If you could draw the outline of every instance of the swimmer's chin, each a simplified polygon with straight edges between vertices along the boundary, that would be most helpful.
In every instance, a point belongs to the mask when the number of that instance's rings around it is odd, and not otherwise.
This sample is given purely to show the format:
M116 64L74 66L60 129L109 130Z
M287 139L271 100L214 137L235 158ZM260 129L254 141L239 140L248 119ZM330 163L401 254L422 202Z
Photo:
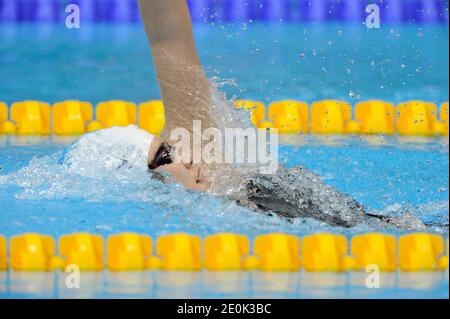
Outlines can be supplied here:
M200 178L202 179L197 180L197 182L193 190L196 190L204 192L210 192L212 184L210 180L205 178Z
M195 191L206 192L210 193L212 187L212 183L210 179L204 178L200 178L195 181L197 182L186 184L178 182L175 179L171 174L161 170L151 171L151 178L160 182L164 184L172 184L179 185L190 191Z
M189 185L185 185L180 183L175 182L174 184L182 186L187 190L192 191L200 192L205 193L209 193L211 189L211 183L207 182L198 182L194 184Z
M209 182L198 182L194 185L190 186L186 186L186 187L188 190L204 192L210 192L211 187L211 183Z

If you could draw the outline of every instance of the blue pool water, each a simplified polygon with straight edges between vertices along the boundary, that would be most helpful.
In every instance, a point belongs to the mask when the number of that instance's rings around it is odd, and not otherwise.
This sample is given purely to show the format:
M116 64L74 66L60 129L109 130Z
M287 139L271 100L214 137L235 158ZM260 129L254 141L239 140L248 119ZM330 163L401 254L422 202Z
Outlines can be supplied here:
M440 103L448 100L448 26L389 25L377 30L370 30L358 25L269 25L248 23L236 25L198 25L195 30L200 54L208 73L230 97L251 98L267 102L287 98L311 101L327 98L343 99L352 102L373 98L397 102L409 99L421 99ZM139 174L104 176L100 174L87 177L66 171L57 161L71 140L66 138L0 137L0 234L8 236L31 231L57 236L75 232L89 232L104 235L126 231L144 233L153 236L180 231L203 235L220 232L242 233L251 237L263 233L280 231L299 235L328 231L349 235L370 231L382 231L399 235L406 231L395 229L377 229L364 224L352 229L344 229L305 219L289 222L279 218L260 215L226 200L187 191L177 185L163 185ZM52 102L68 99L86 100L95 103L102 100L123 99L139 102L160 97L147 42L140 26L117 26L107 25L87 26L75 31L52 25L1 25L0 30L0 100L9 103L27 98ZM303 165L323 176L326 182L353 196L370 210L387 215L395 215L406 211L425 223L448 224L449 200L449 168L448 139L403 139L396 137L331 137L325 138L296 136L284 141L280 151L280 161L287 166ZM279 297L425 297L448 298L448 274L393 275L385 289L373 292L361 287L361 281L353 282L350 274L319 278L307 273L274 275L238 274L225 283L217 284L218 277L207 273L184 275L177 281L170 274L146 273L122 276L103 273L88 278L99 284L77 293L93 297L125 296L146 297L171 297L176 289L181 296L202 297L274 296ZM62 274L27 274L0 273L0 297L62 297L72 293L60 288ZM432 227L427 230L448 236L448 227ZM115 287L122 280L124 286Z
M371 231L381 231L399 235L406 231L395 229L375 229L365 224L352 229L342 229L311 220L297 220L291 223L276 217L267 217L237 206L227 201L202 194L189 193L180 187L156 184L145 177L130 176L124 178L100 176L89 178L67 174L57 162L68 140L21 137L2 137L0 141L1 146L0 159L0 233L7 236L28 232L38 232L55 236L75 232L89 232L104 235L128 231L150 234L155 238L164 233L187 232L204 236L219 232L231 232L247 234L251 238L257 234L280 231L300 235L328 231L349 235ZM302 272L292 274L242 273L169 273L153 272L125 273L82 273L80 290L65 289L66 273L0 273L0 297L15 298L113 298L117 297L148 298L448 298L448 272L383 274L381 289L366 289L364 273L334 274L317 274ZM448 224L448 174L449 167L448 146L446 140L403 141L392 138L375 141L347 137L326 141L314 139L303 140L302 146L288 145L281 147L280 159L287 166L301 164L324 176L326 181L355 197L369 208L390 215L407 208L421 221ZM428 229L448 237L448 227L433 227Z
M126 231L142 232L157 236L165 233L188 232L204 236L212 233L223 232L237 232L252 236L262 233L280 231L301 235L313 232L330 231L351 235L359 232L377 230L401 234L399 229L374 229L367 225L362 225L352 229L343 229L307 219L288 222L283 219L261 215L224 199L186 191L183 187L162 184L142 175L131 172L115 175L98 174L87 177L69 171L58 162L64 148L64 142L40 140L36 138L15 137L2 139L4 144L0 153L1 172L0 177L0 208L0 233L9 236L19 233L31 231L43 232L56 237L65 233L85 231L106 235ZM301 146L289 145L282 146L280 150L280 162L288 167L303 165L323 176L326 182L349 194L365 205L369 210L389 215L399 214L404 211L410 212L425 223L448 224L448 184L449 160L447 142L438 140L424 143L402 142L386 138L383 144L373 145L355 138L347 137L333 142L333 146L322 145L325 141L307 140ZM448 228L436 228L431 230L446 233Z
M353 103L362 100L374 98L397 102L409 99L421 99L441 103L448 100L449 88L449 66L448 25L403 25L387 24L378 29L367 29L363 25L353 24L342 25L336 24L305 25L297 24L263 24L247 23L227 25L195 25L195 31L198 51L210 77L217 77L223 80L233 79L237 86L227 85L222 88L230 97L248 98L267 101L289 98L310 101L328 98L343 99ZM83 25L77 30L70 30L61 25L2 24L0 28L0 100L9 103L25 99L36 99L52 102L68 99L80 99L95 103L102 100L123 99L138 102L160 97L147 41L141 25Z

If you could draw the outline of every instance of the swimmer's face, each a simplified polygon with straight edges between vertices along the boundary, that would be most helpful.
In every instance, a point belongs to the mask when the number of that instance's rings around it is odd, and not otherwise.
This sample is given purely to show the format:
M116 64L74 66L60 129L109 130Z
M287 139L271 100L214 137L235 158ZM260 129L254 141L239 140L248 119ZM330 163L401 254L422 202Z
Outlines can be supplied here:
M155 171L161 171L169 173L173 177L176 182L181 184L185 187L192 190L208 191L210 184L209 180L203 177L199 165L188 163L171 163L162 165L156 168ZM164 145L167 145L162 139L155 137L151 144L148 157L148 163L154 163L155 159L164 163L164 159L167 155Z

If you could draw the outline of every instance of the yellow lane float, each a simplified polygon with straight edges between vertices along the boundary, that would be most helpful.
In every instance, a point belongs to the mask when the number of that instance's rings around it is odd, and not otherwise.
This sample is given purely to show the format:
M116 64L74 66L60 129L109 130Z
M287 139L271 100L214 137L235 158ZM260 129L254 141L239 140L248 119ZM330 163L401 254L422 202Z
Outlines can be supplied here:
M8 107L6 103L2 102L0 102L0 122L2 122L8 120Z
M360 124L361 128L360 132L364 134L393 134L395 131L395 108L394 104L382 101L373 100L369 101L361 102L357 103L355 107L355 120Z
M58 258L55 255L55 244L52 237L43 235L30 233L12 237L10 240L10 247L9 251L10 255L10 269L18 271L46 271L53 270L59 266Z
M403 271L433 271L439 268L438 261L444 252L444 242L442 236L423 233L415 233L401 236L399 240L399 268Z
M439 134L445 134L445 124L437 119L438 112L437 107L434 103L421 101L409 101L401 103L397 106L397 113L396 120L397 132L402 135L429 136Z
M303 237L301 244L301 251L302 255L301 264L304 269L308 271L328 271L339 272L348 270L353 266L347 254L348 248L347 239L344 235L324 234L317 234Z
M54 134L61 135L73 135L82 134L86 132L86 126L88 122L92 120L93 114L93 108L91 104L87 102L75 101L62 101L54 104L52 110L52 125Z
M137 108L136 104L131 102L116 100L112 100L98 103L96 109L96 121L102 124L102 128L109 128L115 126L127 126L132 124L136 124Z
M256 236L253 243L253 255L248 237L244 235L226 233L210 235L204 238L188 234L171 234L160 236L156 241L156 251L153 253L151 236L132 233L123 233L109 236L107 243L106 266L111 271L138 271L156 269L167 271L197 271L204 269L211 271L232 271L255 270L273 272L288 272L297 271L302 268L306 271L321 272L365 271L368 267L377 266L380 271L437 271L449 269L449 242L447 238L444 252L444 238L439 235L423 233L414 233L401 236L397 239L393 236L379 233L372 233L356 235L351 238L351 249L348 253L348 242L346 236L326 233L310 235L300 238L296 236L282 233L267 234ZM62 236L59 241L59 255L55 256L55 246L53 237L31 233L12 237L7 252L7 240L0 235L0 270L9 269L19 271L40 271L63 270L67 267L75 265L82 271L103 271L103 240L101 236L82 233Z
M364 234L355 236L351 239L351 255L354 259L353 268L356 270L360 270L365 271L367 266L376 265L382 271L396 271L396 238L393 236L381 234Z
M204 240L204 266L207 270L216 271L243 270L244 268L245 257L249 254L250 246L248 238L244 235L228 234L216 234L206 237Z
M312 102L310 109L307 103L294 100L285 100L272 102L267 108L263 102L248 100L238 100L234 102L235 109L242 109L249 112L251 123L258 128L276 128L280 134L302 134L310 132L320 134L391 134L398 133L402 135L424 136L447 135L449 131L448 110L448 101L442 104L439 113L436 105L430 102L412 101L401 103L396 107L391 103L378 100L360 102L355 105L353 120L351 105L345 101L327 100ZM74 135L98 130L115 126L127 126L135 123L141 128L155 135L160 135L165 126L165 112L162 100L155 100L142 103L138 107L132 102L114 100L97 103L96 112L96 118L92 119L93 108L90 103L77 101L65 101L54 104L50 116L50 107L47 103L35 101L27 101L15 103L11 106L10 115L8 120L8 106L0 101L0 134L45 135L52 133L59 135Z
M22 102L18 102L11 105L10 115L11 121L15 123L17 128L16 133L22 135L47 135L51 133L50 124L50 112L51 108L49 104L44 102L34 101L24 101Z
M91 271L98 271L103 270L103 240L101 236L82 233L78 234L73 234L62 236L59 241L59 254L64 260L65 266L72 265L76 265L80 270Z
M186 271L198 271L202 269L201 260L201 241L200 237L187 234L172 234L160 236L157 240L156 247L156 253L161 259L161 270Z
M8 107L6 103L0 102L0 134L14 134L16 131L16 129L15 124L8 120Z
M284 133L289 134L304 133L308 133L309 129L309 108L307 103L293 100L283 100L285 101L274 102L269 105L269 112L268 116L270 121L273 123L273 127L278 129L278 132L282 134Z
M298 237L292 235L282 234L268 234L255 237L253 253L258 260L257 269L264 271L298 271L300 267L300 261L299 248L300 246Z
M348 103L343 101L329 100L314 102L311 107L311 132L319 134L335 134L354 133L358 133L360 129L359 123L352 120L352 114L351 105Z
M103 129L103 124L96 120L93 120L88 123L86 127L86 132L92 132Z
M141 235L133 233L122 233L124 234L113 235L107 238L107 268L114 271L128 271L158 268L159 262L154 260L155 257L152 256L152 240L150 236Z
M16 132L16 126L10 121L5 121L0 123L0 134L15 134Z
M7 242L5 238L6 237L0 236L0 271L3 271L7 269Z
M139 127L144 130L145 130L154 135L159 136L163 130L165 126L165 114L163 102L159 100L144 102L139 105Z

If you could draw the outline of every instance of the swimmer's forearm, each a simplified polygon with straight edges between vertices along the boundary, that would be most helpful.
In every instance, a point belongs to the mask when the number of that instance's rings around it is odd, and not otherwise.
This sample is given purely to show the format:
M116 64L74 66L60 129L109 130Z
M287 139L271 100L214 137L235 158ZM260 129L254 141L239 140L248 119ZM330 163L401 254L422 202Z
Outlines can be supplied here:
M194 43L191 20L186 0L140 0L140 4L143 21L149 40L162 96L166 111L166 129L170 130L176 126L191 128L193 119L208 119L207 113L210 103L209 84L202 70Z
M139 0L140 7L145 29L151 45L152 50L176 48L182 52L182 57L193 64L200 65L194 43L191 25L191 20L187 5L186 0Z

